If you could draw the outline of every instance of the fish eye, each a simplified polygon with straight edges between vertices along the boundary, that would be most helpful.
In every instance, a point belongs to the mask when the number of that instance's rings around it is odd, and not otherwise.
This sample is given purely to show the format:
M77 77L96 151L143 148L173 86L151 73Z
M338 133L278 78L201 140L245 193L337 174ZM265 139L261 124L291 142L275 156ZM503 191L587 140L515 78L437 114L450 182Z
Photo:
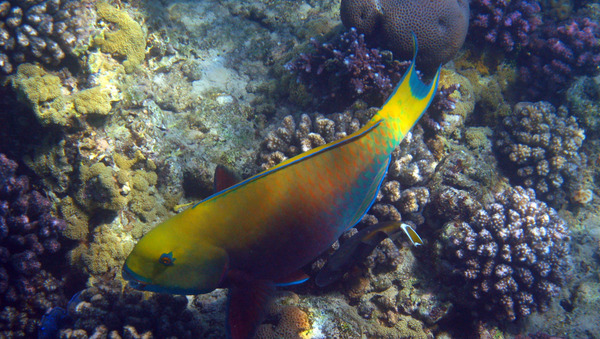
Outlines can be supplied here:
M166 266L170 266L174 265L174 261L176 260L173 256L172 252L168 252L170 253L163 253L160 257L158 262Z

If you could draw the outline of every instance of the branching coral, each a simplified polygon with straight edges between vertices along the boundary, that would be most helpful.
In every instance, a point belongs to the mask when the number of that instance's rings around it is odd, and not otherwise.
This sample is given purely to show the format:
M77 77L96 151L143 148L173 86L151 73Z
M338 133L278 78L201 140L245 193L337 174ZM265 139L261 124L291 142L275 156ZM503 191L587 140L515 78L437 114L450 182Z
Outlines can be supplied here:
M316 104L332 111L343 108L358 98L366 101L372 106L380 106L391 92L395 84L400 80L402 72L408 67L408 63L393 60L391 53L368 47L364 40L364 35L357 33L356 28L341 35L331 42L320 44L313 38L312 43L315 50L309 53L302 54L294 61L287 64L286 68L297 73L300 80L308 85L310 91L314 94L318 101Z
M600 66L600 44L597 40L600 36L600 27L598 23L586 17L575 17L562 23L545 25L533 38L527 49L527 53L522 53L518 60L520 79L524 86L528 95L537 99L552 99L556 93L566 89L577 75L593 76L598 74L598 66Z
M541 25L542 21L540 14L540 6L537 1L521 0L514 1L500 0L476 0L471 2L471 11L470 38L477 42L481 42L500 47L507 52L517 51L527 46L530 42L530 35Z

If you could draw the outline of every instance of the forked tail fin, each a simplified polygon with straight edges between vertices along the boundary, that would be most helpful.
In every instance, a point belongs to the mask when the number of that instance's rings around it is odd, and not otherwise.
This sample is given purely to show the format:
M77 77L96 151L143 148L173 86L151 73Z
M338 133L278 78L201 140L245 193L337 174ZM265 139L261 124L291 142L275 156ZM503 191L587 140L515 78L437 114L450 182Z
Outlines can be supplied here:
M416 38L413 34L413 41L415 53L410 67L403 77L398 85L381 109L376 115L383 120L393 130L398 142L407 134L430 104L436 91L440 75L441 65L438 69L430 85L424 84L418 77L415 67L415 63L417 52L417 43Z

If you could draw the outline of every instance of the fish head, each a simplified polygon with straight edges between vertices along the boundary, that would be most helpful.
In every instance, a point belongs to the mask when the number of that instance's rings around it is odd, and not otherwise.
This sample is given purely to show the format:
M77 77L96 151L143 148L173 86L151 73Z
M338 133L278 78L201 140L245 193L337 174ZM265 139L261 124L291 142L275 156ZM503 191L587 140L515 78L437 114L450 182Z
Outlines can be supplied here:
M219 287L222 282L227 271L228 261L228 256L225 250L217 246L211 245L204 241L191 239L173 234L168 228L157 227L144 236L136 245L126 260L122 271L123 277L134 288L140 290L174 294L198 294L207 293Z

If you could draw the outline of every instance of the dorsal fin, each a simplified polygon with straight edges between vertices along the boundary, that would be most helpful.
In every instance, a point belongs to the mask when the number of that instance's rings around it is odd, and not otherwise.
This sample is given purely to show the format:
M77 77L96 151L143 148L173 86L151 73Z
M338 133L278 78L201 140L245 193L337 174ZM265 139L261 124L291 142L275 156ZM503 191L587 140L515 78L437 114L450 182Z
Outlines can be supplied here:
M216 193L224 190L238 183L240 180L239 176L231 169L219 164L215 169L214 178L214 192Z

